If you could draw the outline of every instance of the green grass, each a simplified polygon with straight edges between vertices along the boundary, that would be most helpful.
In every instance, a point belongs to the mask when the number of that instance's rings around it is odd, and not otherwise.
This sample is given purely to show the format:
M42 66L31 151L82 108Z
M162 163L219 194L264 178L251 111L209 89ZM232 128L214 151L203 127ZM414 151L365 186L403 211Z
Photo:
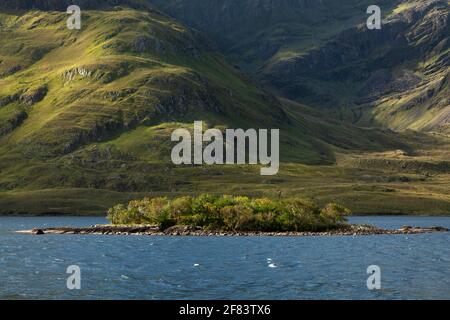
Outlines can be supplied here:
M202 166L173 168L153 165L143 162L138 167L132 164L127 168L114 168L114 175L103 170L93 169L99 182L115 175L117 180L113 179L109 187L95 188L95 180L89 181L90 176L85 168L79 173L75 165L68 166L67 179L75 178L79 174L92 184L92 188L73 188L71 183L58 186L61 176L43 172L52 188L40 191L38 185L29 185L7 192L0 192L0 206L3 213L27 213L34 214L43 213L88 214L105 215L108 208L118 203L126 203L131 199L140 199L144 197L198 195L204 193L244 195L255 197L267 197L273 199L299 197L311 200L321 206L331 202L339 203L349 208L355 214L407 214L430 215L448 215L450 208L449 185L450 177L449 173L433 173L428 178L422 173L416 173L401 169L389 171L382 168L359 168L344 161L337 166L316 166L282 163L279 175L272 177L259 177L259 169L253 166L216 166L208 167ZM135 187L136 192L112 190L122 186Z

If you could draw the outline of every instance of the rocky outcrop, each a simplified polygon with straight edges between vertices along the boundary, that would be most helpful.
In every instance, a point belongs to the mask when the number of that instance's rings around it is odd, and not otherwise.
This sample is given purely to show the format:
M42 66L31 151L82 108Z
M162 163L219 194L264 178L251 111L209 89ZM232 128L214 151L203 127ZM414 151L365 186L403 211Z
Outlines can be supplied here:
M22 66L18 65L14 65L14 66L9 67L5 70L2 72L0 72L0 78L6 77L12 75L17 72L21 70L22 70Z
M30 90L29 90L21 95L19 99L25 104L29 106L33 105L43 100L47 94L48 90L47 86L42 86L36 89Z
M0 97L0 107L2 107L14 102L18 100L19 100L20 94L15 94L7 96L4 97Z
M31 232L31 234L36 235L42 235L46 233L41 229L39 229L35 228L37 229L32 229Z
M91 77L94 72L94 71L84 67L78 67L76 68L64 71L62 75L63 80L68 81L72 81L78 78L87 78Z
M13 112L11 116L8 118L6 122L2 123L0 123L0 137L8 134L18 127L27 119L28 115L25 111L21 110L16 110L18 111Z

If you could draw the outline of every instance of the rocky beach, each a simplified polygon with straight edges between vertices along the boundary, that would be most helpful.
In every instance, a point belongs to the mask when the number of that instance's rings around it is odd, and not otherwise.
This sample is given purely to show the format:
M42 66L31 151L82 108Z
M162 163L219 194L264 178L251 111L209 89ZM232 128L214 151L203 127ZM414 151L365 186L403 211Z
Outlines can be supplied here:
M16 231L17 233L35 235L57 234L60 235L124 235L169 236L242 236L250 237L251 236L291 237L316 236L358 236L381 235L418 234L441 232L448 232L449 229L437 226L427 227L419 227L405 226L399 229L390 230L364 225L350 225L328 231L314 232L309 231L305 232L298 232L294 231L284 232L245 231L234 231L206 230L200 227L182 226L175 226L162 230L158 226L150 225L128 226L104 225L94 225L89 227L79 227L81 228L69 227L35 228L30 230L24 230Z

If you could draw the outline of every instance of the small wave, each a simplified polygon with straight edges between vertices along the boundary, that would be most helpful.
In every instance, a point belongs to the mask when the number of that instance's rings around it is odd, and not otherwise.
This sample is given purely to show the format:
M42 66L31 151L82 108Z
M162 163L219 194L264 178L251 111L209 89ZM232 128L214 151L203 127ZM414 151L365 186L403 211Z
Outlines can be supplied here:
M267 261L268 267L271 268L277 268L277 265L273 262L272 258L268 258L266 259Z

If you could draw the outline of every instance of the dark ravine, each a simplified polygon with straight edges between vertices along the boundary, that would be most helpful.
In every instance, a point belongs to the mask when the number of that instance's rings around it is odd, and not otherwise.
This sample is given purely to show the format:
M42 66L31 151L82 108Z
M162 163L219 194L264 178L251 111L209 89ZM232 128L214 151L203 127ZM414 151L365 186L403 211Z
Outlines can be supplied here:
M78 228L70 227L37 228L30 230L25 230L17 231L17 233L36 235L56 234L61 235L75 234L82 235L136 235L159 236L275 236L279 237L286 236L357 236L380 235L418 234L438 232L448 232L450 230L446 228L437 226L429 227L417 227L405 226L399 229L392 230L388 230L366 225L353 225L343 226L342 228L323 232L274 232L252 231L223 231L205 230L200 227L180 226L175 226L161 231L158 226L124 226L102 225L93 225L95 226Z

